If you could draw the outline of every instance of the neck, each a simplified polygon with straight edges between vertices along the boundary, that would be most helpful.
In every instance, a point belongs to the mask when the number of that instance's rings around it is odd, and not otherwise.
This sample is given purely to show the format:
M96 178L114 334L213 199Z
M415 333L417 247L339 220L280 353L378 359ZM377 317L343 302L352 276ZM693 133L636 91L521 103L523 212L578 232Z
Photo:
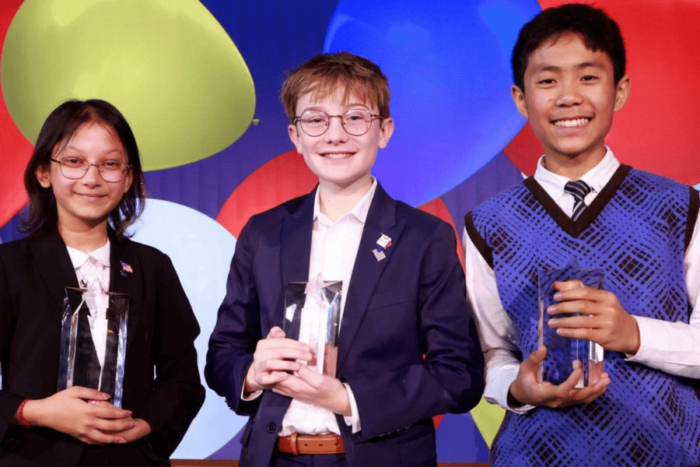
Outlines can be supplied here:
M544 159L544 165L549 171L572 180L577 180L593 168L602 161L606 153L605 146L598 151L588 156L581 155L574 157L568 157L560 155L549 155L545 154Z
M335 221L352 209L370 189L372 185L372 178L368 177L367 179L343 188L321 182L319 186L319 193L320 209L330 220Z
M92 251L105 245L108 241L107 226L106 221L96 226L85 229L71 229L70 226L66 226L59 223L58 230L66 246L80 250L87 253Z

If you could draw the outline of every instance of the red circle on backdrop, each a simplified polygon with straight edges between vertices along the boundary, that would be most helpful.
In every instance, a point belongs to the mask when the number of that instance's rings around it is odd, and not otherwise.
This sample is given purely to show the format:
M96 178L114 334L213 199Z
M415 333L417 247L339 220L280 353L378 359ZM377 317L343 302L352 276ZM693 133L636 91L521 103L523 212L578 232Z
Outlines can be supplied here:
M27 202L27 198L23 183L23 174L34 147L23 135L15 124L7 109L3 95L0 87L0 163L3 167L0 171L0 228L17 214L23 205ZM23 0L4 0L0 8L0 51L4 43L5 37L11 21Z
M700 184L700 158L696 156L700 143L700 132L697 128L695 109L700 100L700 55L695 51L700 40L700 4L677 0L664 1L640 0L633 2L618 0L597 0L595 6L602 8L619 23L627 48L627 72L631 79L631 94L626 106L614 116L613 127L605 141L621 161L637 168L669 177L686 184ZM519 170L528 175L533 174L537 158L542 154L542 146L527 125L504 151ZM543 9L568 2L549 0L539 0Z

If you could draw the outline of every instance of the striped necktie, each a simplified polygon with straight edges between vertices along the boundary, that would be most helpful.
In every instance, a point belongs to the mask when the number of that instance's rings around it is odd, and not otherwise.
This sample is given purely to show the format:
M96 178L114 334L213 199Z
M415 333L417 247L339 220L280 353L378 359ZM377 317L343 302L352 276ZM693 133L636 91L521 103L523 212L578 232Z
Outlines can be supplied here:
M575 202L573 212L571 217L575 222L586 207L584 200L587 194L591 192L592 188L582 180L577 180L573 181L570 181L565 184L564 190L575 198Z

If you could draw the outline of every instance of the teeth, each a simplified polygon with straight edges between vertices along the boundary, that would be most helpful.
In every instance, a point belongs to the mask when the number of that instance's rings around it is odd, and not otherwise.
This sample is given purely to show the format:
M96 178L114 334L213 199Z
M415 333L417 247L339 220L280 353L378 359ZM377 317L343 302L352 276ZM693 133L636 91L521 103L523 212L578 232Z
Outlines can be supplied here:
M328 153L324 154L324 157L334 159L336 159L348 157L352 154L349 153Z
M554 122L555 126L568 128L586 125L590 120L589 118L580 118L578 119L562 120L558 120Z

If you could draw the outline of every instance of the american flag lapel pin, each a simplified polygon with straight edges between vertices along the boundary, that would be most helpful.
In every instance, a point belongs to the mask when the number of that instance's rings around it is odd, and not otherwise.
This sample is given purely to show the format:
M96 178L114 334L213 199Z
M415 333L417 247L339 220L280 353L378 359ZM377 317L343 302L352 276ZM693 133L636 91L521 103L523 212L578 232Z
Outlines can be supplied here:
M121 267L121 274L123 277L127 277L127 273L129 274L133 273L133 268L128 264L122 261L120 261Z
M376 243L384 250L388 249L391 245L391 238L384 234L382 234L379 238Z
M372 250L372 251L377 261L381 261L385 259L386 255L385 250L391 246L391 238L384 234L382 234L376 242L379 247Z
M385 259L386 257L386 255L381 247L374 249L372 251L377 261L381 261Z

